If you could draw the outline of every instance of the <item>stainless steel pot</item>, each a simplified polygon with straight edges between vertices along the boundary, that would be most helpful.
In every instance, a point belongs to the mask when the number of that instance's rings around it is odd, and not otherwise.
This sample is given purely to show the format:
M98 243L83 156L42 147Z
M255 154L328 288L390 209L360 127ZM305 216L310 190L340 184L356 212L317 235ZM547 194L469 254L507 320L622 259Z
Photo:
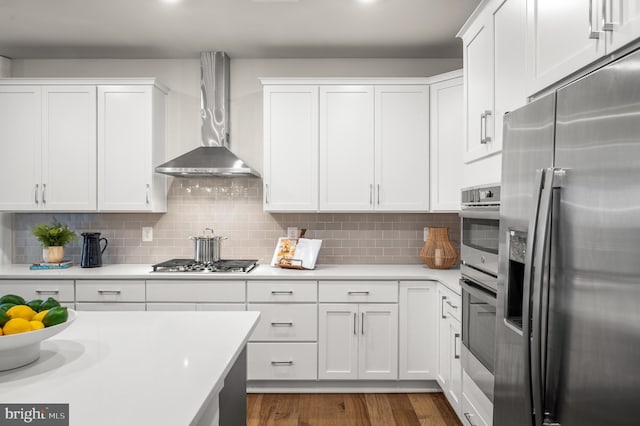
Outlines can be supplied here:
M190 237L190 239L194 240L194 260L199 263L208 264L219 261L221 257L221 241L228 238L213 235L213 229L209 228L206 228L204 234L206 235L199 237Z

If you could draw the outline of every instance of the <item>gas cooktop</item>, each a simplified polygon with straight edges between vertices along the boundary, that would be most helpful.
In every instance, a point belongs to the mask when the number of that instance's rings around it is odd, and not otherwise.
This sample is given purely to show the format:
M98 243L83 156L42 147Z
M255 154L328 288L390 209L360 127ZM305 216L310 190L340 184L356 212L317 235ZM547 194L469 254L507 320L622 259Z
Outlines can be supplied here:
M154 272L200 272L204 273L215 272L250 272L257 264L257 260L221 260L211 263L199 263L192 259L173 259L152 266Z

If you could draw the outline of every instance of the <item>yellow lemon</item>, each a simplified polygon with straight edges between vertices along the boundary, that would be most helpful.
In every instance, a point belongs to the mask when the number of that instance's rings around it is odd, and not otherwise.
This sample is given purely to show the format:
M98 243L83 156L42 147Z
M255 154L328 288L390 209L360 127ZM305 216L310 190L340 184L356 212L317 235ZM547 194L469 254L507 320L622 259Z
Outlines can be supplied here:
M35 321L33 320L29 322L32 328L32 330L37 330L42 329L44 328L44 324L40 321Z
M4 335L3 334L2 328L0 328L0 336Z
M7 310L7 314L13 319L17 318L21 318L30 321L37 314L33 309L26 305L16 305Z
M49 310L45 310L36 314L31 320L32 321L38 321L42 322L42 320L46 314Z
M25 319L21 318L15 318L8 321L3 328L3 334L8 335L15 334L25 332L32 331L32 327L30 322Z

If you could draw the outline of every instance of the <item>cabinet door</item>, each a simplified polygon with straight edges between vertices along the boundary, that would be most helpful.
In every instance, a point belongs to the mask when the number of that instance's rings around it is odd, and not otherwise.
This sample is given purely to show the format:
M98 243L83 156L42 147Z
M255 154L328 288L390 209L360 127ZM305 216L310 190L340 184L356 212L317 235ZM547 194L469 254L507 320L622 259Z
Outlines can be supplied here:
M319 304L319 310L318 365L319 379L341 379L354 380L358 378L358 305L352 304Z
M499 83L494 86L494 108L495 112L494 123L495 129L492 140L492 151L502 151L503 125L504 114L522 106L526 104L526 76L525 64L526 34L523 29L526 25L526 2L519 0L502 0L493 13L494 41L494 80Z
M605 40L604 33L600 32L601 11L600 0L532 0L527 2L527 53L529 61L527 69L530 74L529 79L530 85L527 95L532 95L595 60L605 54Z
M430 211L460 211L460 192L462 185L462 167L464 128L461 124L464 120L463 79L459 77L454 79L432 84L430 88L431 117L430 124L430 161L431 165L430 182Z
M607 54L640 37L640 3L636 0L599 0L604 3L603 7L607 7L606 12L606 19L604 19L607 41Z
M464 57L466 101L466 142L464 150L464 158L467 163L492 153L492 143L494 134L493 127L493 35L492 21L487 15L479 16L477 24L469 29L464 38Z
M265 86L263 94L264 101L264 211L316 211L318 207L318 86Z
M461 410L462 382L461 346L462 345L461 336L461 323L453 318L448 316L447 324L449 339L449 344L451 356L450 373L450 382L447 391L447 397L450 403L456 412L460 416Z
M122 303L118 302L110 303L109 302L101 303L86 302L84 303L76 303L76 310L79 311L145 311L146 307L145 303Z
M320 91L320 207L321 211L364 211L373 210L374 169L374 97L373 86L321 86Z
M78 211L96 210L96 86L59 86L43 86L42 91L42 145L43 149L42 160L42 201L44 208L49 210Z
M445 395L450 385L451 356L449 332L447 318L444 307L447 300L448 295L441 285L438 285L437 299L438 307L438 360L436 378Z
M41 92L38 86L0 86L0 135L2 142L2 154L0 158L0 205L0 210L19 210L26 211L40 209L41 155ZM68 162L60 167L69 167Z
M375 87L375 185L374 208L380 211L427 211L429 207L429 88L425 85L407 85L393 86L389 85Z
M151 209L152 175L152 88L148 86L98 86L98 209L102 211L145 211Z
M438 333L438 310L437 283L433 282L416 283L406 282L400 282L399 322L399 378L403 380L435 380L438 361L437 343Z
M358 379L398 379L398 304L368 304L359 306L360 322L360 333L358 353Z

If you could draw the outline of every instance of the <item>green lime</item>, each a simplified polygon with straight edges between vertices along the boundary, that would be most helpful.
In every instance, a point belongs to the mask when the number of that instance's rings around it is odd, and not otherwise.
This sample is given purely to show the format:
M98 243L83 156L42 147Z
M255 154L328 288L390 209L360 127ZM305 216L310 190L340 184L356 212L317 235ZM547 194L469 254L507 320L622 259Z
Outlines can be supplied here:
M40 305L44 302L40 299L35 299L26 303L27 307L28 306L36 312L38 313Z
M59 307L60 303L55 299L51 297L50 297L46 300L39 306L38 311L39 312L50 309L55 307Z
M25 305L26 301L21 297L20 296L11 294L8 294L1 297L0 298L0 304L8 303L12 303L16 305Z
M68 312L66 307L52 307L43 318L42 321L46 328L47 327L54 326L65 322L68 318Z

